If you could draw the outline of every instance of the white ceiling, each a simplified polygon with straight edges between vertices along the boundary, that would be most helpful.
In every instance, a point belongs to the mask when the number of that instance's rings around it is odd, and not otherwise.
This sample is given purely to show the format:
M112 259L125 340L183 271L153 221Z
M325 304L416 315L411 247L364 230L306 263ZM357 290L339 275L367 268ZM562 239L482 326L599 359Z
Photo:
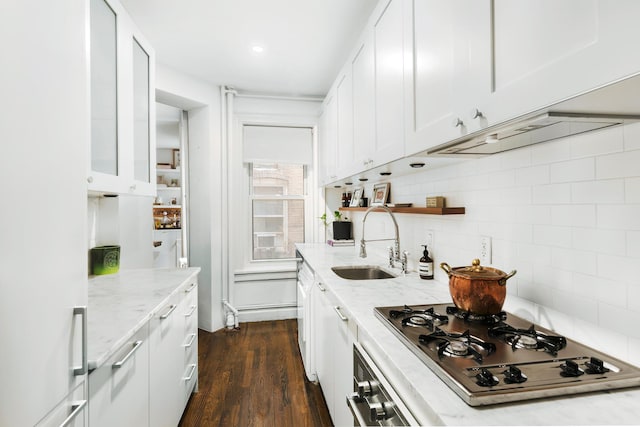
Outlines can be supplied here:
M212 83L232 86L242 91L293 96L325 95L348 55L375 5L378 0L120 0L156 51L157 62ZM252 52L252 45L264 46L264 53Z

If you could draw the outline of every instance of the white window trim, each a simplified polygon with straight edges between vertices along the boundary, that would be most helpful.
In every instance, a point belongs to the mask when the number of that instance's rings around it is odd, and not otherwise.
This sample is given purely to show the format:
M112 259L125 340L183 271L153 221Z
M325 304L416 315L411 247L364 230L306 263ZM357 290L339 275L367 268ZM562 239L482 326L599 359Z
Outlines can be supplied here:
M269 117L262 115L237 115L234 121L235 142L229 151L230 169L231 174L230 179L232 183L229 187L230 194L237 194L237 197L229 198L238 202L232 211L236 215L237 221L233 221L234 225L229 235L237 234L237 238L229 242L229 264L232 274L271 272L295 271L297 265L293 259L281 260L252 260L252 236L251 209L249 195L249 164L243 163L242 152L242 130L244 125L292 126L297 127L307 127L312 129L314 159L312 165L307 165L306 170L305 221L305 242L314 242L314 236L320 235L319 230L320 223L314 214L318 209L318 193L316 172L317 166L317 117L304 117L294 118L277 116Z

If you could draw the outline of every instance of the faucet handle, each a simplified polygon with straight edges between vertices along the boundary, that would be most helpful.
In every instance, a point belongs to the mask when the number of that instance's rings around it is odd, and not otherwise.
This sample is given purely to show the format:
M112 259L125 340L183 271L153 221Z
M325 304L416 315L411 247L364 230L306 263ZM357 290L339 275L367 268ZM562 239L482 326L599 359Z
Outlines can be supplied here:
M395 253L394 249L392 246L388 246L387 249L388 249L388 253L389 267L392 268L394 267Z
M408 256L410 253L406 250L402 252L401 261L402 269L402 273L405 274L408 272Z

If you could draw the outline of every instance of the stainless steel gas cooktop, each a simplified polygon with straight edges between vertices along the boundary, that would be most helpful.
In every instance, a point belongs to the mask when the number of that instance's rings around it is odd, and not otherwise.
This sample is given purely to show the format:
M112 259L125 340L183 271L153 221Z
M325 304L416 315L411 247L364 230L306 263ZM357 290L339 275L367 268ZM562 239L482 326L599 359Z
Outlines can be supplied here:
M472 406L488 405L523 400L629 387L640 386L640 369L586 346L561 336L512 314L504 312L489 316L480 316L461 311L449 304L384 307L374 308L375 315L434 372L467 403Z

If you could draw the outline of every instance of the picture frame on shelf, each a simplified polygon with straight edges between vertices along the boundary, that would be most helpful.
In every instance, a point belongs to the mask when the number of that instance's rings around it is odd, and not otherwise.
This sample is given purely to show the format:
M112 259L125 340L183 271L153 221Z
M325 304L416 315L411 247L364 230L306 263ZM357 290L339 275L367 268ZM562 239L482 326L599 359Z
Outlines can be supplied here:
M365 188L360 187L358 188L357 188L353 191L353 195L350 202L349 207L358 207L363 195L364 189Z
M373 188L373 192L371 200L371 206L383 206L387 203L389 195L390 185L389 183L378 183L380 184L375 184Z
M180 168L181 161L180 150L178 149L173 149L172 152L172 169L176 169Z

